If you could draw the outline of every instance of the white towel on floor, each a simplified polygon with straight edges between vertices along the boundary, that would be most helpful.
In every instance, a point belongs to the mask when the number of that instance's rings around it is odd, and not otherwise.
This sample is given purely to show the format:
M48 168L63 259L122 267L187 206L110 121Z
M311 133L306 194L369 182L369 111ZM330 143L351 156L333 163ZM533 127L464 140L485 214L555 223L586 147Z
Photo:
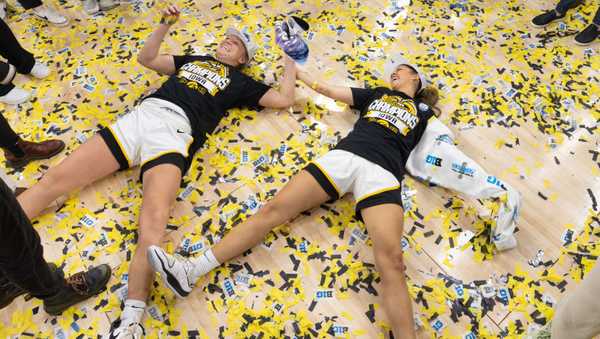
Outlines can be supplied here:
M507 195L502 204L497 216L496 225L492 231L492 241L500 251L516 247L517 243L514 233L521 203L521 197L519 192L506 183L489 174L478 164L462 152L455 144L453 134L448 127L434 117L429 121L425 132L416 148L411 153L407 162L406 168L409 174L421 180L468 195L477 199L500 198Z

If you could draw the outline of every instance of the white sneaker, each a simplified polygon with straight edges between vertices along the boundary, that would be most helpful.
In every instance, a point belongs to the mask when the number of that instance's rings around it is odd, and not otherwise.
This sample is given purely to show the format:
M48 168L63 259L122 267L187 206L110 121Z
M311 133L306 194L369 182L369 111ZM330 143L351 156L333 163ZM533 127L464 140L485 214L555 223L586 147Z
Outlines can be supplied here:
M4 20L6 17L6 2L4 1L0 1L0 19Z
M92 15L97 13L100 11L100 7L98 1L96 0L83 0L83 4L82 4L84 12L89 15Z
M17 105L22 103L26 101L30 98L32 92L16 87L15 87L5 95L4 96L0 96L0 102L11 105Z
M44 64L38 61L36 61L34 66L30 72L29 74L34 77L38 79L42 79L47 77L50 73L50 71L48 67Z
M192 290L197 279L192 276L194 266L190 259L184 257L178 254L172 255L168 254L160 247L152 245L147 250L147 257L149 262L155 271L159 273L165 285L175 293L180 298L186 297Z
M145 335L145 331L142 325L138 322L126 324L121 322L121 320L117 320L113 325L113 327L109 334L108 339L142 339Z
M104 11L109 10L118 6L119 6L119 3L113 0L99 0L99 5L100 9Z
M33 9L33 13L38 17L49 22L49 23L53 24L57 26L64 26L68 25L68 19L64 16L59 13L55 10L46 5L42 5Z

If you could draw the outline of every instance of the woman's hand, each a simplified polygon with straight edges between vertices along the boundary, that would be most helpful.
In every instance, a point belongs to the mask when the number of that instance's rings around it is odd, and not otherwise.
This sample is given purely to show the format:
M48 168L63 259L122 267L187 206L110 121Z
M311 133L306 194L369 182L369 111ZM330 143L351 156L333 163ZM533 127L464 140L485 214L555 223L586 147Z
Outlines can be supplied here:
M179 18L181 13L177 6L173 5L169 5L163 10L162 11L162 16L160 22L161 24L165 24L170 26L176 23L177 22Z

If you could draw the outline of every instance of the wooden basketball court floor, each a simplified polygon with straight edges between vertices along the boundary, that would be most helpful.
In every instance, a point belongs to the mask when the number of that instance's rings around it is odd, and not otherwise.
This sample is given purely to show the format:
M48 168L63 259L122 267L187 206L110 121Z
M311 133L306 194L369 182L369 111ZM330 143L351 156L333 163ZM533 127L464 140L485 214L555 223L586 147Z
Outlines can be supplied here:
M486 240L497 202L474 200L406 177L406 194L412 202L406 212L404 240L407 272L421 338L468 338L521 337L552 319L554 304L575 287L600 255L600 160L599 156L600 84L600 44L577 47L571 37L589 22L598 4L588 0L559 23L540 30L530 26L532 16L551 6L552 1L412 1L291 1L175 1L183 10L182 18L166 41L163 51L175 53L210 52L229 24L249 28L263 47L248 72L272 84L281 74L280 50L274 44L273 25L281 13L305 14L311 26L309 67L316 77L333 83L360 86L380 84L384 57L400 52L426 70L441 92L442 119L454 130L461 148L486 169L522 192L523 204L518 226L518 248L497 254ZM347 198L304 214L274 231L262 245L204 277L189 298L180 301L156 279L144 322L148 338L329 338L389 338L389 326L377 295L379 279L364 226L353 218L353 199ZM52 27L40 22L11 1L8 22L27 49L52 66L52 77L40 82L19 76L15 83L35 91L35 99L18 107L0 106L1 112L24 137L31 139L57 137L67 142L67 150L52 160L31 163L22 170L5 169L21 185L31 185L101 126L112 122L165 80L135 63L136 54L158 20L161 1L132 2L91 18L82 14L80 1L48 1L73 18L69 28ZM357 116L352 111L301 86L293 110L255 112L232 110L196 158L183 183L169 223L166 247L171 251L180 246L198 250L213 243L280 189L293 173L324 152L349 131ZM44 314L40 301L20 298L0 313L0 338L97 338L120 313L120 303L126 293L127 269L135 243L136 220L141 200L138 169L118 173L77 192L33 223L42 236L46 258L63 266L67 274L101 263L110 263L114 272L107 291L55 318Z

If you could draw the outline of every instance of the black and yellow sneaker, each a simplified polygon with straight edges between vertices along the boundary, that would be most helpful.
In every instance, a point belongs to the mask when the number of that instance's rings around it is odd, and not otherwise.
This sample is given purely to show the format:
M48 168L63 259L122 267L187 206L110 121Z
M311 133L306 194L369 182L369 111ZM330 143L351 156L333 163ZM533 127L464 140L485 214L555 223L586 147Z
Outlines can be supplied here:
M91 268L86 272L79 272L67 278L65 283L55 295L48 297L44 299L44 310L51 315L59 315L68 308L78 303L96 295L104 291L111 275L111 270L108 265L104 264L99 266Z

